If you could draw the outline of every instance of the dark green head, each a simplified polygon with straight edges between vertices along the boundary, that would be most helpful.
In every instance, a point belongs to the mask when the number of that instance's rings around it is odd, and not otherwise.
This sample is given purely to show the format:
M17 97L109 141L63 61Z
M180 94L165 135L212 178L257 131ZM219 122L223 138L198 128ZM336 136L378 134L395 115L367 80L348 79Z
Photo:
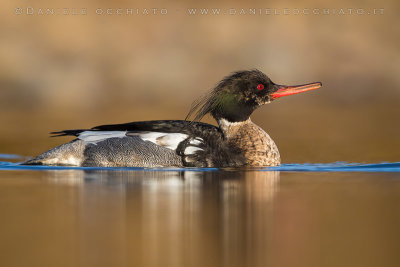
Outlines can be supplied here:
M266 104L279 97L319 88L321 83L316 83L298 86L284 86L273 83L265 74L258 70L251 70L247 71L238 71L226 77L207 95L193 104L192 108L186 118L187 120L195 111L196 113L194 120L199 120L209 112L216 120L225 119L231 122L237 122L247 120L255 109L262 105Z

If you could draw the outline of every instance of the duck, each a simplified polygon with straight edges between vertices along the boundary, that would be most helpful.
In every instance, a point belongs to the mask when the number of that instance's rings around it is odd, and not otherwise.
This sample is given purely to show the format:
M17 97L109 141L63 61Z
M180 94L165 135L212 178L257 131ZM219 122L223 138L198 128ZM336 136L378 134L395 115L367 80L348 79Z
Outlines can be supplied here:
M275 143L267 133L250 119L251 114L258 108L279 98L321 88L322 82L316 82L292 86L275 84L267 75L257 69L235 71L224 78L208 93L194 102L184 120L164 120L138 121L120 124L114 124L102 125L87 129L64 130L50 133L54 136L74 136L73 140L49 150L21 164L28 165L72 166L79 167L142 167L146 168L175 167L223 168L236 167L262 167L279 166L281 162L280 153ZM211 115L219 125L217 126L199 121L207 114Z

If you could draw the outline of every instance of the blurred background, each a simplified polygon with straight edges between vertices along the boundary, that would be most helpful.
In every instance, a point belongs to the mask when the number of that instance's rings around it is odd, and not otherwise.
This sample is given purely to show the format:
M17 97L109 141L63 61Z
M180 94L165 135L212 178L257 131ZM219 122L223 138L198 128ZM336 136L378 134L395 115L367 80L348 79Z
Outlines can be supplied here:
M216 4L210 1L111 1L8 0L0 2L0 153L33 156L72 139L67 137L49 138L50 131L85 128L103 124L160 119L184 119L193 101L214 87L223 77L236 70L258 68L278 84L297 84L320 81L324 84L321 89L277 100L255 111L252 120L266 130L277 143L284 163L310 163L339 161L364 162L400 161L400 2L393 0L374 1L342 0L319 2L315 0L301 1L227 1ZM0 174L0 266L166 266L352 266L399 266L400 182L398 173L281 172L271 171L120 171L66 170L20 171L3 168ZM198 15L199 9L220 8L221 15ZM250 8L269 8L270 15L249 15ZM293 9L305 10L320 9L320 14L293 14ZM48 9L68 14L44 15ZM116 15L118 7L123 14L133 8L131 15ZM196 8L196 15L188 14L189 8ZM353 14L357 8L363 10L363 14ZM330 11L329 15L321 14L324 8ZM216 124L209 116L204 121ZM167 14L161 15L161 8L167 9ZM285 8L291 14L283 15ZM232 9L237 15L228 15Z
M254 122L264 128L277 143L284 163L323 162L341 161L364 162L399 161L400 151L400 106L400 53L399 2L394 0L378 1L332 1L320 4L316 1L259 1L247 2L231 1L217 4L207 1L201 3L173 1L168 3L139 1L44 1L2 1L0 12L0 91L0 152L33 156L71 139L65 138L48 138L48 131L91 127L95 125L143 120L166 119L184 119L192 101L212 88L221 79L232 71L257 68L267 74L275 83L292 84L320 81L324 84L320 90L281 99L256 111L252 118ZM285 7L291 12L295 9L313 8L346 9L343 15L283 14ZM243 8L246 15L189 15L187 8L220 8L222 13L234 9L238 12ZM277 8L281 15L249 15L249 8ZM67 8L68 15L41 15L39 9L48 9ZM347 8L363 8L364 14L350 15ZM125 14L127 9L134 9L134 15L117 15L117 7ZM368 14L375 9L384 8L383 14ZM164 7L168 12L165 16L159 12ZM205 122L216 123L210 118L204 118ZM155 16L149 8L158 8ZM148 9L150 14L144 15L144 9ZM110 7L112 15L105 14Z

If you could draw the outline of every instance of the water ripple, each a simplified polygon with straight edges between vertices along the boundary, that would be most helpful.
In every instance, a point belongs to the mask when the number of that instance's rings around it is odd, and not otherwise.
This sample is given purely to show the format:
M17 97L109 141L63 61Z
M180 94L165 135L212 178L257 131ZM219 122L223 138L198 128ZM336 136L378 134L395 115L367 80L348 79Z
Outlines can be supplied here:
M370 164L360 163L335 162L333 163L316 163L294 164L283 164L277 167L257 168L247 168L244 170L269 171L294 172L400 172L400 162L386 162ZM36 170L40 171L53 170L105 170L145 171L147 170L156 171L213 171L220 170L217 168L152 168L130 167L75 167L53 166L35 166L19 165L21 164L7 161L0 161L0 170ZM0 159L23 159L22 156L10 154L0 154Z

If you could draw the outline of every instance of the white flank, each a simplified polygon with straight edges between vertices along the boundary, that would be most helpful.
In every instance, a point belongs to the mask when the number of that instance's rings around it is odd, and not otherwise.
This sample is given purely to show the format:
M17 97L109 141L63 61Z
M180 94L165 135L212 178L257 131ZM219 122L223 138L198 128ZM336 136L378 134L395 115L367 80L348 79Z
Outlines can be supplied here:
M73 156L70 156L66 158L62 157L58 158L52 158L43 160L43 163L47 165L55 165L59 164L71 166L80 166L81 162L81 160Z
M110 138L119 138L126 137L126 131L84 131L78 135L78 138L88 143L96 144L98 142L103 141Z
M81 162L81 160L76 158L77 157L71 156L69 156L65 162L65 164L75 166L80 166Z

